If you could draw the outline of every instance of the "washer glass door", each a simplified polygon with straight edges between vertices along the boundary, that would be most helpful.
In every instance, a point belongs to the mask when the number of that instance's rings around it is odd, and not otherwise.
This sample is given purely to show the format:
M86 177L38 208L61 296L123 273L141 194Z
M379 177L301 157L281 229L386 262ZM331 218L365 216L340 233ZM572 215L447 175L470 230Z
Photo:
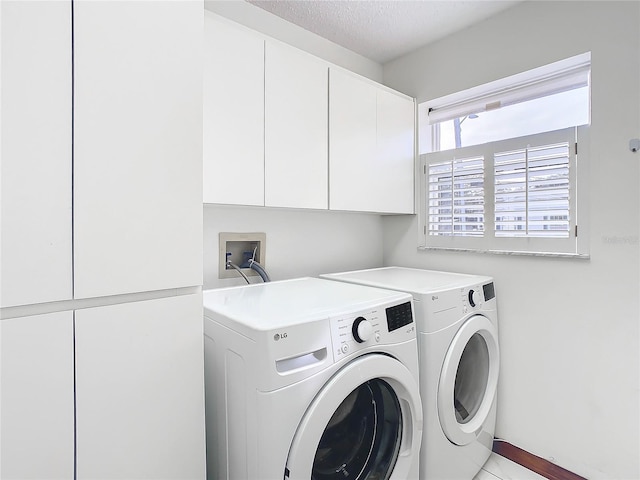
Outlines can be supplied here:
M465 445L476 439L488 415L496 395L499 366L499 356L497 330L485 316L475 315L466 321L457 332L448 350L443 363L438 390L438 411L441 425L446 436L456 445Z
M385 355L371 354L356 359L337 372L320 391L307 411L298 428L290 449L285 478L300 480L323 480L406 479L417 465L421 440L422 414L418 385L415 378L403 364Z
M313 464L311 476L312 480L332 480L341 479L388 478L397 458L402 432L402 415L398 400L388 383L380 379L373 379L364 383L351 392L337 409L329 421L319 442Z

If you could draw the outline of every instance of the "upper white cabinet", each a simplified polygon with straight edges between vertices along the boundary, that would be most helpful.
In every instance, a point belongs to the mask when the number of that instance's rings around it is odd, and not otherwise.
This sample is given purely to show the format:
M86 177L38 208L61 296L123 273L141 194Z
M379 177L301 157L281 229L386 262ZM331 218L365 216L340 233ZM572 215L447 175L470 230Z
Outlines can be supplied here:
M155 2L74 2L74 50L75 84L74 140L74 296L78 298L157 290L202 284L202 57L203 1Z
M204 203L360 211L383 213L414 213L414 138L415 116L413 99L342 69L294 47L270 39L209 12L205 12L204 130Z
M202 294L195 294L79 310L75 313L77 452L77 478L96 480L162 479L171 480L201 480L205 478L203 341L202 328Z
M1 430L0 455L0 479L31 479L70 480L74 478L74 367L73 344L73 312L59 312L0 321L0 422Z
M413 99L402 94L380 87L377 92L377 163L378 172L372 182L376 182L379 188L387 193L379 197L380 203L374 204L373 208L377 211L383 212L412 214L415 210L414 180L415 176L415 104Z
M204 86L203 186L204 203L264 205L264 40L253 33L217 17L209 12L205 12Z
M70 299L72 295L72 191L71 135L72 127L71 1L46 2L2 1L0 5L1 30L1 102L2 108L0 170L0 255L2 270L0 276L0 307L4 307Z
M415 122L414 103L412 99L382 86L338 69L331 69L329 92L329 127L330 131L329 158L330 209L338 210L363 211L385 213L414 213L414 134Z
M369 202L377 202L373 197L385 193L376 191L370 183L370 177L378 174L373 170L377 143L377 90L374 84L357 79L345 73L331 69L330 74L330 183L331 187L330 208L334 210L371 210Z
M266 46L265 67L265 206L323 209L328 208L328 64L307 53L280 43L268 42Z

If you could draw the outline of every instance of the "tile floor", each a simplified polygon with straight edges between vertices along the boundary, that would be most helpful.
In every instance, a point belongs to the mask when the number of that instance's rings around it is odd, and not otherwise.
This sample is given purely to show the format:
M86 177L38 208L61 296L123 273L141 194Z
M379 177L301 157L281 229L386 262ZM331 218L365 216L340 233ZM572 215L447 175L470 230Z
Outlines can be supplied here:
M544 477L514 462L494 453L492 453L487 462L473 480L546 480Z

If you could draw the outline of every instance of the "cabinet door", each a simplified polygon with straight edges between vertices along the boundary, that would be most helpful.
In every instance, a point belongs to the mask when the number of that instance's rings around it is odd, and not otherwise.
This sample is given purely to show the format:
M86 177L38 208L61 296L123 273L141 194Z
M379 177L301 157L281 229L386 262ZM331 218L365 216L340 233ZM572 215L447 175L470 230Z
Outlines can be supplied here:
M239 204L264 206L264 40L246 29L233 25L209 12L205 12L204 86L203 195L205 203Z
M328 64L304 52L281 44L267 43L265 59L265 206L324 209L328 208Z
M202 294L197 294L80 310L76 312L76 330L77 479L174 479L178 480L203 479L205 475L202 307Z
M382 213L403 213L410 214L414 213L415 198L414 191L415 166L414 162L415 154L415 109L413 100L404 96L380 88L377 93L377 162L375 169L378 174L376 188L380 193L370 199L375 202L373 209Z
M414 104L412 99L350 74L331 69L330 77L330 209L385 213L414 213Z
M92 1L74 3L75 110L74 118L74 294L79 298L164 289L202 284L202 58L203 2L186 0L166 2L133 1L129 2Z
M71 1L44 2L2 1L0 5L1 33L1 102L2 108L0 170L0 256L2 260L0 278L0 307L12 306L70 299L72 295L72 236L71 142L72 138L71 41Z
M0 479L63 479L70 480L74 478L74 393L73 312L61 312L0 321L0 463Z
M378 173L375 169L376 165L376 116L377 112L376 99L376 88L372 83L366 82L341 71L330 69L330 85L329 124L330 131L329 156L329 179L330 191L329 206L333 210L371 211L371 199L382 192L376 191Z

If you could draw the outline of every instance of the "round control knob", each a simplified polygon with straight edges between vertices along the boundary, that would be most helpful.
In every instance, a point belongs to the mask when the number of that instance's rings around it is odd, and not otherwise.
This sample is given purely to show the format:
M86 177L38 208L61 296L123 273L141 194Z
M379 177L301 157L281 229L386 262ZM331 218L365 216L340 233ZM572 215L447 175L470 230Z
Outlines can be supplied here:
M352 328L352 333L355 340L359 343L363 343L370 339L373 333L373 327L370 322L363 317L359 317L355 319Z
M471 307L475 307L480 304L482 303L482 298L479 292L472 289L468 292L469 303Z

